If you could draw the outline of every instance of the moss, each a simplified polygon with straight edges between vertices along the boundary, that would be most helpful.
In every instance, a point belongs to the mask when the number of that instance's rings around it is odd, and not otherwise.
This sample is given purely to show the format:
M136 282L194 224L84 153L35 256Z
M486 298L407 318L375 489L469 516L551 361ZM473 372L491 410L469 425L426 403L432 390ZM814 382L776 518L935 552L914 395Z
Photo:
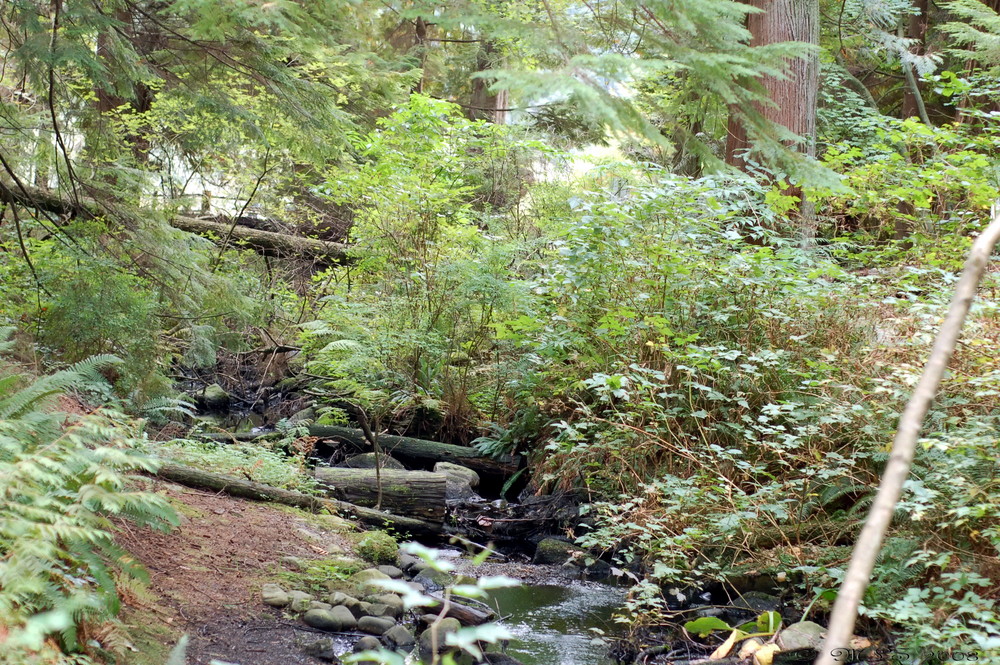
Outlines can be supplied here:
M358 555L377 565L386 564L395 564L398 559L398 543L394 537L385 531L371 531L362 535L355 548Z
M345 557L335 557L333 558L303 561L304 570L299 571L281 570L276 575L279 584L286 588L307 591L320 594L331 590L336 586L336 582L346 580L365 566L363 562Z
M130 643L135 647L135 651L130 651L128 658L128 665L162 665L167 662L170 652L182 635L182 631L173 627L161 620L151 620L153 614L132 609L128 609L123 612L121 619L126 628L126 632Z

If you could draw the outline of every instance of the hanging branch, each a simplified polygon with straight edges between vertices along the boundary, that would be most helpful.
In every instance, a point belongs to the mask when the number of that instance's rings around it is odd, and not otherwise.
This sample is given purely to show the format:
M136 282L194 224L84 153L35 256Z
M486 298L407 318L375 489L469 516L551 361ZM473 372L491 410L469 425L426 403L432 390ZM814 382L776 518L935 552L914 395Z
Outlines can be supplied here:
M838 661L836 655L849 646L859 607L868 584L884 537L890 524L914 458L922 424L933 400L958 342L959 335L993 251L1000 238L1000 200L992 209L992 220L973 245L948 310L920 379L900 419L893 444L892 452L867 519L855 546L849 566L835 602L825 642L815 665L835 665Z
M270 147L268 146L265 152L262 170L255 182L252 190L241 208L233 220L225 237L222 241L217 255L212 265L211 272L215 273L232 238L238 224L256 195L263 180L272 169L268 168L268 164L270 153Z

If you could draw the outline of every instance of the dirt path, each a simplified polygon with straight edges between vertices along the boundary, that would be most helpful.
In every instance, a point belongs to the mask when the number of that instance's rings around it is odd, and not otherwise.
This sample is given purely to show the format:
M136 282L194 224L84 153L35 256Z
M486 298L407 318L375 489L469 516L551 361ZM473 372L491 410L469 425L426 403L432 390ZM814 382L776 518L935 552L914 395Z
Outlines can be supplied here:
M168 497L183 520L179 528L168 534L147 531L123 530L119 540L149 570L153 602L134 601L124 617L135 633L147 636L145 648L139 643L135 664L157 663L156 641L165 652L180 633L189 634L188 665L207 665L213 659L241 665L267 665L312 664L322 662L302 654L301 643L318 638L303 624L282 618L281 613L264 606L259 602L259 588L282 568L281 559L290 555L305 560L329 557L331 550L342 551L351 548L344 536L317 525L315 521L293 511L158 482L154 490Z

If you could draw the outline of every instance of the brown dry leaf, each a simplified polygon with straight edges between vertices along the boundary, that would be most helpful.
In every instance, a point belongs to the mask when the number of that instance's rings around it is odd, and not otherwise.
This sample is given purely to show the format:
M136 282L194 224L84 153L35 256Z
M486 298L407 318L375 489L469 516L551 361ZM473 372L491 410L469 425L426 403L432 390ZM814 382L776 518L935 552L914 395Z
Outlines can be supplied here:
M867 649L872 647L872 642L867 638L857 635L853 635L850 641L850 648L854 650L862 650Z

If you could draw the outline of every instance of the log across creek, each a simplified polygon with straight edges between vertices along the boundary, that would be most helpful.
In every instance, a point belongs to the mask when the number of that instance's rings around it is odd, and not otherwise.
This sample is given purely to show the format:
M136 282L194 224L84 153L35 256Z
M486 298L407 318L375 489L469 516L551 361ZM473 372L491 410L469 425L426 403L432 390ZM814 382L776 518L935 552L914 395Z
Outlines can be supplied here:
M384 452L405 463L424 466L432 466L436 462L448 462L469 468L481 474L496 476L510 476L518 470L519 460L509 456L496 459L482 455L474 448L409 437L382 434L378 436L378 443ZM362 450L369 451L370 446L362 430L338 426L322 425L309 425L309 435L324 439L334 439L346 442Z
M334 500L270 486L241 478L210 472L172 463L162 463L156 471L157 476L166 480L190 487L221 492L232 496L259 501L266 501L293 506L316 512L324 509L349 515L370 526L381 528L390 527L399 531L419 536L440 535L444 529L441 521L433 521L395 514L338 500Z
M412 466L431 467L437 462L448 462L469 468L482 475L505 478L517 473L521 461L519 457L507 456L496 459L481 455L475 448L410 437L383 434L378 436L378 442L384 453ZM359 451L369 452L371 448L362 430L339 426L321 425L308 425L308 435L324 440L335 440L348 443ZM250 441L268 435L255 433L214 433L200 436L217 441Z
M382 509L392 513L443 524L446 511L446 490L447 480L444 474L421 471L410 471L382 468L380 472ZM366 508L376 506L379 496L379 483L374 469L362 469L327 467L317 467L314 474L331 496Z

